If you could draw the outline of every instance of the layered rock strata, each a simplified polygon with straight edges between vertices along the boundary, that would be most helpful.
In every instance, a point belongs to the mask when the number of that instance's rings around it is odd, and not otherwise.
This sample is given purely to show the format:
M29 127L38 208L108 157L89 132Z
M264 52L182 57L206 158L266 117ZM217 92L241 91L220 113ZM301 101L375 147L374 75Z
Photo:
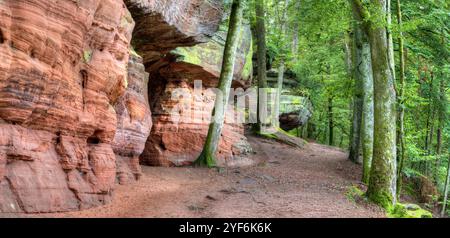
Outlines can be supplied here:
M0 107L0 212L54 212L83 209L104 204L110 200L116 176L116 161L112 146L115 137L117 121L116 112L113 107L126 90L130 44L134 22L130 14L122 0L45 1L37 0L1 0L0 5Z
M223 1L219 0L124 0L136 23L136 29L133 34L133 44L140 55L144 57L144 62L147 67L159 60L172 50L178 47L185 46L193 46L199 43L208 42L217 30L222 19L223 11Z
M178 48L151 67L150 94L152 105L154 127L147 143L146 148L141 156L141 163L157 166L177 166L189 164L198 157L202 149L207 133L216 93L211 89L217 87L221 69L223 51L227 32L219 31L210 42L192 47ZM227 112L227 119L223 131L218 152L219 165L230 166L248 165L252 162L245 159L244 155L251 151L244 135L244 129L241 122L236 121L236 108L229 106ZM235 72L233 86L244 90L251 74L251 33L249 27L245 26L241 31L239 51L236 58ZM201 89L196 89L195 84L200 84Z
M145 72L145 68L142 63L142 58L133 52L128 63L128 68L127 89L123 96L119 98L118 102L115 105L115 110L117 114L117 128L113 144L113 149L116 155L117 173L118 183L125 184L141 178L141 169L139 163L139 156L143 151L152 126L152 121L148 98L148 73Z

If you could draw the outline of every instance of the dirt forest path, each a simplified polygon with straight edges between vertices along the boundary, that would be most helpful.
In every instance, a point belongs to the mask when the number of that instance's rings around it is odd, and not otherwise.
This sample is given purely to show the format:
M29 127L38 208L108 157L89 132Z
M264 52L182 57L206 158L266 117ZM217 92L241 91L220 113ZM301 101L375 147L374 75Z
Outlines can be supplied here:
M249 139L256 153L252 156L259 161L258 165L249 168L229 169L166 168L148 167L143 168L144 176L140 181L132 185L118 186L112 203L102 207L84 211L47 215L53 217L196 217L306 217L383 217L384 215L377 207L363 203L355 203L345 195L351 185L357 184L361 175L360 167L349 162L346 158L347 154L338 149L312 143L307 144L305 148L301 150L273 141L265 139L250 137Z

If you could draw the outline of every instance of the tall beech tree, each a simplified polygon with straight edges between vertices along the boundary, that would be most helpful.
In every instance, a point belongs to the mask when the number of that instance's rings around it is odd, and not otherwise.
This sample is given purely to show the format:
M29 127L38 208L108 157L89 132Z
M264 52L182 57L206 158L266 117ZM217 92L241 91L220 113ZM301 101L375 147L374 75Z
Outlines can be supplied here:
M397 181L397 195L399 196L401 192L402 182L402 177L405 158L405 143L404 136L405 132L404 127L404 123L405 105L404 101L406 78L406 65L404 49L404 42L402 26L403 27L402 17L401 4L400 0L396 0L397 8L397 21L399 29L398 45L399 53L398 51L400 64L399 66L400 70L399 75L398 103L399 106L398 111L398 118L397 150L398 154L397 155L399 164L398 168Z
M258 96L257 119L256 130L259 134L263 130L267 123L267 114L266 116L267 108L267 61L266 54L267 50L266 43L265 11L265 0L255 0L256 25L256 29L257 53L257 67L258 89Z
M294 9L295 13L292 15L294 15L294 19L292 28L292 39L291 52L292 50L294 64L297 63L299 55L298 48L299 50L299 41L300 21L300 15L299 15L301 8L301 1L303 0L295 0L294 3Z
M286 54L287 45L285 41L287 40L288 12L289 0L284 0L283 3L282 15L280 21L280 28L281 33L279 37L280 39L280 45L283 47L279 56L279 64L278 71L277 86L276 99L274 109L275 113L274 114L275 120L274 124L278 126L279 125L280 105L280 100L283 87L284 75L285 72Z
M374 140L372 165L367 195L374 202L385 208L390 208L396 204L396 179L397 175L396 146L396 94L394 86L395 80L395 71L393 45L392 35L390 31L391 23L391 0L371 0L370 5L360 0L352 0L358 15L368 21L365 29L368 33L371 50L372 67L374 82Z
M350 158L353 162L357 162L359 155L359 145L361 142L363 155L363 176L362 181L368 185L373 153L373 133L374 126L373 113L374 109L373 94L373 78L371 54L371 50L368 33L365 29L364 20L358 12L357 5L352 4L353 15L354 19L353 29L354 41L354 66L355 90L355 102L353 122L355 128L360 128L360 131L353 131L353 140L351 143Z
M448 160L448 164L447 169L446 178L444 186L444 193L443 206L441 214L441 216L444 216L446 211L448 198L448 195L450 187L449 188L450 180L450 157Z
M232 4L231 14L229 22L229 27L226 40L223 60L220 78L219 79L219 89L221 93L218 93L215 101L215 105L212 114L212 119L204 146L203 150L198 158L195 162L196 165L202 166L213 167L216 165L215 154L216 154L224 123L225 117L225 113L228 103L234 71L235 61L239 38L239 34L242 23L243 13L243 0L234 0Z
M361 30L359 26L356 26L354 30L354 37L355 35L354 44L355 44L354 48L354 62L355 64L353 68L354 70L354 82L355 80L353 103L353 117L350 136L351 135L350 141L349 158L352 162L357 163L361 162L360 159L361 132L364 99L363 94L364 79L363 78L367 72L362 71L365 63L363 58L362 51L363 43L361 38L362 38Z
M258 66L261 88L266 88L265 75L266 66L280 69L280 59L284 59L285 70L289 73L289 87L284 87L283 92L308 98L313 106L313 115L302 130L308 129L304 136L317 142L349 149L349 158L353 161L363 163L363 182L368 185L367 197L385 207L391 207L402 192L402 177L408 177L407 183L419 177L425 177L444 198L449 152L445 149L450 146L450 135L447 127L450 68L450 46L448 42L450 33L448 9L450 2L441 0L434 1L422 0L338 0L334 1L322 0L309 1L289 0L286 28L282 27L285 0L253 1L259 5L258 11L251 11L252 15L258 14L259 26L264 25L264 41L253 23L256 43L259 39L260 58L268 57ZM291 83L291 77L295 77L296 83ZM290 131L290 135L296 135L296 131ZM292 52L283 58L283 53ZM260 47L263 42L268 44Z

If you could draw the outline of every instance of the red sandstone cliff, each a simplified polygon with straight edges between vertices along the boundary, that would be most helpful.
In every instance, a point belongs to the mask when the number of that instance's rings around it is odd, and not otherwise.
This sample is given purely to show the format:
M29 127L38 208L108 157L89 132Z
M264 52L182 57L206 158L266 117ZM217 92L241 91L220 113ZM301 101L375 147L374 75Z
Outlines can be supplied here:
M213 91L206 90L217 87L221 69L226 32L220 30L210 42L191 47L178 48L166 57L154 64L148 69L151 73L150 88L154 126L141 159L144 164L159 166L176 166L188 164L197 158L201 151L207 134L212 110L214 105L215 95ZM235 108L229 106L226 122L222 135L217 156L219 165L226 166L235 166L247 165L252 162L247 160L242 156L252 150L245 137L243 125L232 120L235 115ZM251 58L251 34L249 26L243 26L241 32L239 50L235 60L236 62L233 86L237 88L244 87L250 76L252 67ZM201 82L203 92L199 91L198 93L194 91L194 84L196 80Z
M152 118L149 105L150 96L152 107L165 106L164 99L154 100L155 95L161 88L170 89L174 78L170 75L180 73L193 76L194 71L182 68L194 66L201 72L197 76L211 87L217 82L219 61L209 61L205 58L198 64L180 64L163 57L177 47L191 46L208 41L218 29L222 16L222 0L84 0L78 1L62 0L52 4L39 0L0 0L0 212L56 212L83 209L107 203L110 199L115 182L126 183L140 176L139 157L145 147L150 148L147 138L152 127ZM161 114L157 113L153 118L158 120L154 127L157 132L166 131L164 138L166 147L175 151L174 158L183 153L190 156L185 160L193 160L207 132L193 124L184 125L183 130L173 133L173 125L161 123ZM232 150L244 139L241 126L226 126L222 149L226 155L237 154ZM212 105L213 98L209 96L199 100L207 107ZM205 63L211 64L213 71L206 70ZM132 50L132 43L141 57ZM215 52L222 54L220 46ZM235 83L243 78L238 76Z
M109 200L115 182L116 172L115 156L111 145L115 135L117 120L113 105L125 91L126 85L130 43L134 23L124 3L120 0L60 1L56 4L49 4L45 1L37 0L5 0L0 2L0 26L2 37L0 48L0 55L4 60L0 60L0 212L51 212L81 209L103 204Z
M141 175L141 171L139 163L139 156L143 151L152 126L152 121L150 109L148 101L148 73L145 72L145 68L142 63L142 58L133 52L128 63L128 68L127 89L123 96L121 96L115 105L115 109L117 116L117 128L113 144L113 149L116 155L117 175L119 183L124 184L139 178Z

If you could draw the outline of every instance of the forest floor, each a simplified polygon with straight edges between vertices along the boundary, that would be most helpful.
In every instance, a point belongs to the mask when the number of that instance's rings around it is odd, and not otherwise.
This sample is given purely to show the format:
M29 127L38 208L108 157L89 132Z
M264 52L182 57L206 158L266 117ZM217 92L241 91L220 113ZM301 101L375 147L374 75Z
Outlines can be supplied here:
M84 211L43 215L51 217L222 217L226 218L230 217L327 217L385 217L384 213L377 207L364 201L356 201L347 194L353 186L360 186L361 167L348 161L346 153L339 149L309 142L302 150L267 139L248 137L256 153L250 156L259 163L255 166L246 168L232 169L167 168L153 167L143 167L144 175L141 180L133 184L117 187L112 203L105 206Z

